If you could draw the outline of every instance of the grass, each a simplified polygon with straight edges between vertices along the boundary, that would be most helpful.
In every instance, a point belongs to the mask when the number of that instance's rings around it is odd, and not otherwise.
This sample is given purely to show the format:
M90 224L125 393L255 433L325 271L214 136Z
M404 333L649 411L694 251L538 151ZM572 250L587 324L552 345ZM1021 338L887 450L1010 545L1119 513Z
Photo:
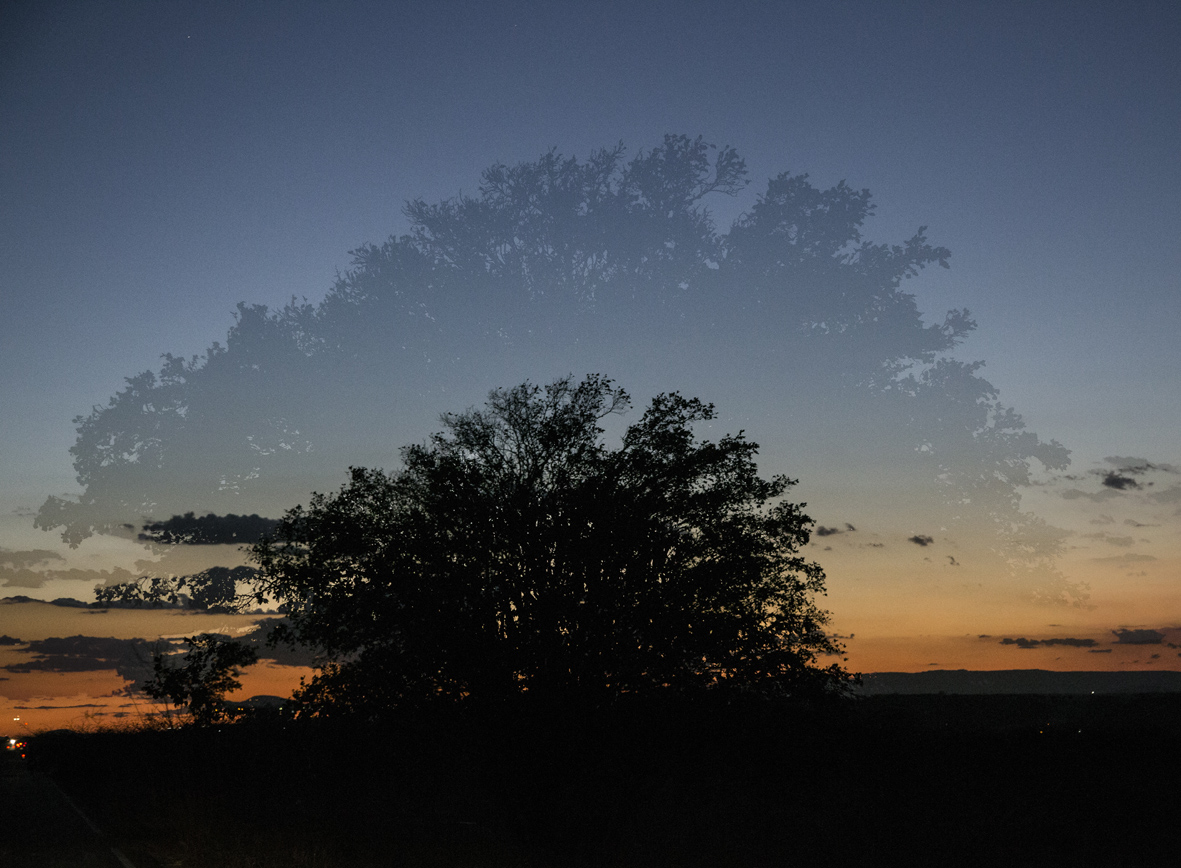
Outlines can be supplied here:
M1073 865L1166 865L1181 845L1176 815L1181 801L1173 785L1181 733L1181 696L1136 697L872 697L829 709L648 703L595 714L526 705L478 715L440 710L381 723L257 721L210 729L48 733L34 740L34 757L138 864L191 868L374 866L745 866L838 864Z

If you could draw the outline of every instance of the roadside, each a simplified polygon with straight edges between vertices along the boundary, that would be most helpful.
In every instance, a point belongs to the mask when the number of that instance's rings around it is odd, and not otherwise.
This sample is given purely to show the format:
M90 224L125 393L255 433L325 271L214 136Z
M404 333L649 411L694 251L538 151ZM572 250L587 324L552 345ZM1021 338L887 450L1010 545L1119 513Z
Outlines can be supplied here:
M8 868L159 868L159 863L143 860L133 862L117 848L75 807L51 778L32 769L28 760L16 753L0 750L0 815L5 825L0 840L0 864Z

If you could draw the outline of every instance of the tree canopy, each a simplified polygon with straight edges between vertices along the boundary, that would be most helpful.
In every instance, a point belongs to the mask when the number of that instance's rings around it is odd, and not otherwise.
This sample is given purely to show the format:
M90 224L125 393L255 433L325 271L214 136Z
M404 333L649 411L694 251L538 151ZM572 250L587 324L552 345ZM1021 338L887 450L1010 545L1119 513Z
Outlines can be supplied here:
M875 206L868 191L840 182L825 189L802 173L773 176L751 206L726 229L717 227L707 203L745 189L747 166L735 150L683 135L667 135L660 144L629 154L621 144L578 159L551 151L532 161L488 167L475 193L431 203L415 198L405 205L408 232L352 251L353 262L317 304L297 300L278 310L243 303L225 341L190 360L167 355L160 370L133 375L109 403L77 418L78 440L72 449L81 495L47 498L35 521L75 545L89 536L188 511L267 514L337 480L341 467L388 464L388 431L409 432L407 420L432 418L459 394L468 403L498 383L548 379L558 372L608 371L649 387L728 396L739 382L757 401L765 442L807 444L827 467L839 462L871 481L888 467L889 485L906 487L919 531L924 523L972 538L973 556L992 580L1044 599L1078 602L1081 592L1053 568L1063 537L1019 507L1034 461L1056 470L1068 465L1068 450L1031 432L980 372L980 364L952 356L975 325L967 310L951 310L928 322L906 284L929 266L947 267L951 252L928 241L924 226L898 243L876 243L864 236Z
M252 548L259 571L259 596L283 601L289 618L288 640L316 648L332 660L303 691L303 700L320 709L376 710L437 697L491 699L522 693L605 698L633 692L741 689L775 696L822 692L851 680L838 664L817 661L842 649L824 630L829 616L814 601L824 590L824 572L800 554L813 522L784 496L795 482L783 476L761 479L754 461L758 447L740 433L712 442L695 439L692 426L715 417L713 406L672 393L657 396L615 449L604 445L600 420L629 406L628 394L600 376L491 391L486 407L444 417L444 431L402 450L403 467L393 472L354 468L342 489L286 512L274 533Z

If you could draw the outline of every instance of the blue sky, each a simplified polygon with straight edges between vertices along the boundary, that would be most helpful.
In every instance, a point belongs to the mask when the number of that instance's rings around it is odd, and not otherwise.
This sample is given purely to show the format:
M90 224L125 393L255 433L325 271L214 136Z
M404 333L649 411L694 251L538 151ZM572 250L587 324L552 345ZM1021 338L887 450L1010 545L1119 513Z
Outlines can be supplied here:
M752 184L739 197L708 202L722 228L754 203L768 176L806 171L817 185L870 188L878 209L864 230L870 240L899 243L925 225L931 242L951 249L950 269L930 268L907 284L931 322L951 308L968 307L979 325L956 356L986 362L982 373L1036 433L1072 449L1071 473L1095 483L1110 457L1141 458L1157 467L1181 464L1181 243L1181 166L1175 154L1181 135L1181 10L1169 3L460 3L118 3L18 5L0 32L0 547L52 548L56 537L31 529L31 515L48 495L77 491L70 465L74 416L106 403L128 376L159 366L161 354L193 355L224 339L238 301L280 306L293 295L318 303L358 246L407 230L402 204L474 193L487 165L536 159L551 148L579 158L623 140L632 155L677 132L736 147L746 160ZM1096 516L1069 511L1090 500L1060 496L1075 483L1060 480L1028 496L1048 519L1086 531ZM111 541L94 540L70 556L108 565L132 557ZM1152 542L1176 556L1178 520L1126 518L1158 526ZM836 522L845 503L833 487L809 495ZM750 402L736 386L735 421ZM1181 582L1175 569L1153 581ZM1166 469L1154 492L1173 484ZM727 395L702 395L725 408ZM629 386L627 370L607 372ZM766 455L783 455L771 436Z

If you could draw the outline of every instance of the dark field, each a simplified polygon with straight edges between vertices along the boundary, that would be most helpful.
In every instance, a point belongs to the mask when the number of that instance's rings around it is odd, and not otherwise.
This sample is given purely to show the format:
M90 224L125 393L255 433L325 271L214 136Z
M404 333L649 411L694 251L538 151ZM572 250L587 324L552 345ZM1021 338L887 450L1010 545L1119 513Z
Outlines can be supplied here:
M1181 848L1180 794L1181 694L1123 696L876 696L825 709L639 704L596 713L524 705L495 712L421 714L381 726L261 721L208 730L44 734L34 741L30 761L53 777L138 867L229 868L244 866L788 866L801 865L1116 866L1177 864Z

